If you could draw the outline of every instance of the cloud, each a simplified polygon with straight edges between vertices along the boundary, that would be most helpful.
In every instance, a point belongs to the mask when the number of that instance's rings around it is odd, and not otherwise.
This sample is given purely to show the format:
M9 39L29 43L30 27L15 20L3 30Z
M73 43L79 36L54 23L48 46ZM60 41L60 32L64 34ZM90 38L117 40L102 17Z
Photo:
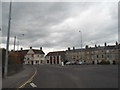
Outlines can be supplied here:
M113 43L118 40L118 28L117 21L118 19L117 2L66 2L36 2L14 2L12 5L12 11L11 32L11 39L10 44L13 45L13 37L16 36L19 38L20 44L23 47L27 48L31 46L38 48L42 46L47 51L45 52L49 52L49 50L61 50L66 48L75 46L75 47L79 48L81 43L81 33L78 31L80 30L82 31L83 45L84 47L86 44L90 44L91 41L93 43L90 45L99 44L103 44L104 42ZM8 15L9 3L5 2L4 2L2 6L3 12L2 11L3 17L2 21L3 23L2 25L3 29L3 44L5 44L6 40L5 41L7 31ZM22 34L26 34L23 37Z

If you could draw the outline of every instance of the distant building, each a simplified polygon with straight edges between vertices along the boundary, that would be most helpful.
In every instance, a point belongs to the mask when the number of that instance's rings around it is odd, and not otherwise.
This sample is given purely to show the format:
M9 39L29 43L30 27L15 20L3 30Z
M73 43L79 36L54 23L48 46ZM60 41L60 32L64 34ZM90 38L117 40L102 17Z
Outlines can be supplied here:
M112 64L116 64L119 63L120 53L120 43L119 45L116 41L116 45L111 45L111 46L109 45L107 46L106 42L104 46L100 46L99 44L99 46L95 45L95 47L89 47L87 44L85 48L81 49L75 49L73 46L73 49L68 48L68 50L66 50L66 55L65 53L66 57L66 60L69 61L80 61L93 64L98 64L102 62L103 61L109 61L111 65Z
M65 51L57 51L55 52L49 52L46 56L46 64L60 64L65 61Z
M27 64L33 64L31 65L36 64L44 64L45 62L45 56L44 58L45 53L43 51L41 46L40 49L41 50L34 49L33 50L31 46L24 58L24 63Z

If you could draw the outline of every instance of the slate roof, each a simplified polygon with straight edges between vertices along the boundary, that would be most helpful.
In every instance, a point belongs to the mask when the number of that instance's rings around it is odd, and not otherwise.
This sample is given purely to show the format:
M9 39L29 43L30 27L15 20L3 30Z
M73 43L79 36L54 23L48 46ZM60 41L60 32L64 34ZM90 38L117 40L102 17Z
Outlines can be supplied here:
M82 52L85 51L98 50L111 49L120 49L120 44L118 45L113 45L109 46L108 44L108 46L104 46L92 47L86 48L82 48ZM72 49L70 50L66 50L66 52L81 52L81 49Z
M49 52L46 56L50 56L59 55L64 55L65 53L65 51L57 51L53 52Z
M42 50L32 49L35 53L36 54L45 54Z
M35 54L46 54L42 50L32 49L35 52ZM29 50L20 50L18 51L19 52L23 53L25 56ZM16 51L17 52L17 51Z

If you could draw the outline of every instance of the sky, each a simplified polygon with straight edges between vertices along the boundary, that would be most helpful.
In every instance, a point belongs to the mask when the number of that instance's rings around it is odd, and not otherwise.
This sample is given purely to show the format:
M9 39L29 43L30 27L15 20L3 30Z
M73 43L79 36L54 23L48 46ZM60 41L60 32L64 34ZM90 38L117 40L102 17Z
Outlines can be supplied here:
M19 45L19 50L22 46L23 49L27 49L32 46L35 49L40 49L40 47L43 47L43 51L46 53L54 51L58 51L67 50L69 46L72 50L73 46L76 48L81 48L81 39L82 41L82 45L84 49L85 45L94 46L95 44L103 46L105 42L110 45L114 45L117 40L118 42L118 2L13 2L12 5L11 23L10 36L10 43L9 50L13 49L14 41L14 36L17 36L17 41L19 41L20 47ZM2 39L1 47L6 49L6 40L8 24L9 6L9 2L2 2L2 35L0 39ZM16 45L16 49L17 51L17 47Z

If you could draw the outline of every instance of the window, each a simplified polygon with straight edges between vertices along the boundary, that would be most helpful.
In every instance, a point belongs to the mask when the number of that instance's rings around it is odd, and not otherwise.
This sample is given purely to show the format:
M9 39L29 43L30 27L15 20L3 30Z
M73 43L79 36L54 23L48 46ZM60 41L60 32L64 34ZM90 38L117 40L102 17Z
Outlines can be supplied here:
M49 60L47 60L47 63L49 63Z
M102 59L104 57L102 54Z
M42 64L42 59L41 62Z
M33 57L34 57L34 54L30 55Z
M77 60L79 57L80 56L77 56Z
M109 53L109 50L105 51L108 53Z
M97 57L98 59L98 54Z
M52 56L50 56L50 64L52 64Z

